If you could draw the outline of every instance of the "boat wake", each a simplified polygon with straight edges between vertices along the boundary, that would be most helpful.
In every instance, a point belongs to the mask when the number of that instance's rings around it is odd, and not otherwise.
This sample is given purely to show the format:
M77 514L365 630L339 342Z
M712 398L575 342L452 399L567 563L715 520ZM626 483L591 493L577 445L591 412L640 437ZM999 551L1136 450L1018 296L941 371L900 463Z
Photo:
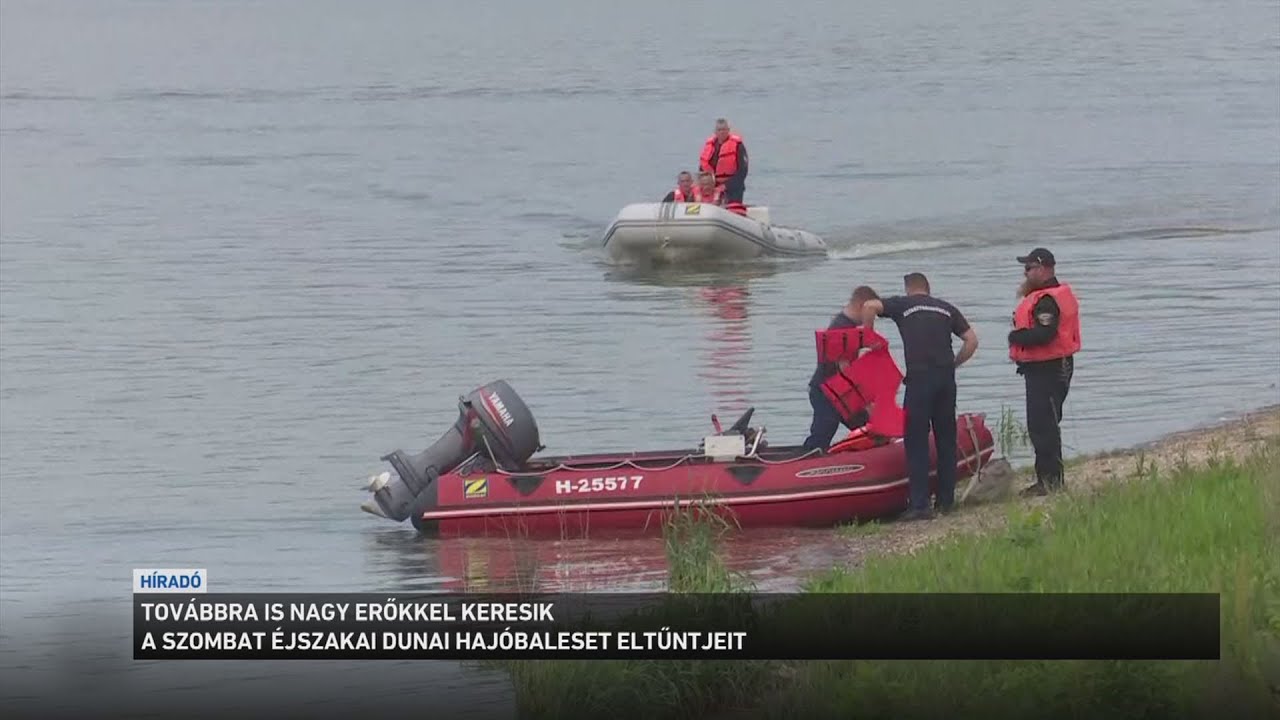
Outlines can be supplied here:
M1027 237L1039 238L1043 243L1060 244L1100 243L1121 240L1165 240L1201 238L1208 242L1227 241L1236 236L1275 231L1280 228L1263 226L1234 227L1210 225L1160 226L1139 226L1124 228L1071 228L1047 222L1028 221L1024 223L1004 223L997 227L978 225L965 226L917 225L872 226L828 235L832 260L852 260L896 254L956 248L983 248L1025 244Z

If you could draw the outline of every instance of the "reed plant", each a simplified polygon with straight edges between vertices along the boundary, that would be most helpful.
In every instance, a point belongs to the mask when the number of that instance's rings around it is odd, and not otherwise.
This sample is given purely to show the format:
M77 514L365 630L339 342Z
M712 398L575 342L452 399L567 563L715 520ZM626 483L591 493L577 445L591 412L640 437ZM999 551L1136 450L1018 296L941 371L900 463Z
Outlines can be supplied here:
M510 672L522 718L607 717L616 720L635 718L690 718L735 705L738 701L755 697L763 681L773 678L774 663L759 661L673 660L525 660L496 663ZM750 592L754 586L745 574L732 570L725 561L720 547L723 536L737 525L716 506L714 498L706 497L682 507L677 500L663 518L663 539L668 565L668 593L707 596ZM699 602L681 601L680 612L697 611ZM685 629L697 629L697 622L688 622ZM710 601L702 607L711 608L722 606Z

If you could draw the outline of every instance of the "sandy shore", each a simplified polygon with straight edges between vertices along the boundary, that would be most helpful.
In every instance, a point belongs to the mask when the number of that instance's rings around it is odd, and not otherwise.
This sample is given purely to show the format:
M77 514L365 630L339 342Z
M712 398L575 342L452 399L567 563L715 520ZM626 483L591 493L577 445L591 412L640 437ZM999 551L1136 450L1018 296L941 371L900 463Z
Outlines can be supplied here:
M1257 446L1280 435L1280 406L1271 406L1220 424L1179 432L1137 447L1069 459L1066 472L1067 496L1088 493L1115 483L1136 479L1140 467L1149 468L1153 462L1162 472L1174 469L1181 463L1201 464L1212 456L1242 460ZM957 534L999 531L1006 526L1011 509L1039 508L1051 513L1056 497L1019 498L1016 493L1035 479L1030 467L1011 471L1005 463L1004 473L993 463L994 472L984 475L982 482L957 513L928 522L904 523L888 522L872 531L845 533L842 538L848 549L846 567L857 567L870 555L914 552ZM961 481L956 497L963 493L966 481Z

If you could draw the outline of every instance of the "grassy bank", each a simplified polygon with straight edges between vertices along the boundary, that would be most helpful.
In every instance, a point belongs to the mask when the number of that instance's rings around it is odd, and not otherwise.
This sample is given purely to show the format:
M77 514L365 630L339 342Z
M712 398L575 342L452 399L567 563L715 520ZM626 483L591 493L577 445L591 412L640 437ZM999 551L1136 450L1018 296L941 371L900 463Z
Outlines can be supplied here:
M1280 711L1280 645L1280 449L1273 441L1242 461L1216 457L1200 467L1159 468L1135 463L1135 478L1092 495L1064 498L1049 508L1017 509L1003 534L961 536L912 556L871 557L859 571L837 570L815 580L808 589L830 592L1222 592L1222 661L1213 662L836 662L800 664L787 688L764 703L764 717L822 716L969 717L1267 717Z
M754 706L735 717L1097 717L1280 717L1280 446L1274 413L1247 438L1237 428L1223 440L1201 432L1195 445L1167 445L1075 464L1076 481L1071 494L970 510L918 530L934 538L911 554L892 552L862 558L860 567L833 570L809 582L807 590L827 592L1222 592L1222 660L1213 662L985 662L806 662L793 664L729 662L529 662L509 664L521 710L535 717L554 717L571 710L615 717L696 717L718 708ZM720 528L685 515L667 527L672 591L722 592L747 589L720 564L713 541ZM966 513L999 518L976 527L977 532L946 532L946 526L963 527ZM893 528L891 523L876 538L911 532L918 526Z

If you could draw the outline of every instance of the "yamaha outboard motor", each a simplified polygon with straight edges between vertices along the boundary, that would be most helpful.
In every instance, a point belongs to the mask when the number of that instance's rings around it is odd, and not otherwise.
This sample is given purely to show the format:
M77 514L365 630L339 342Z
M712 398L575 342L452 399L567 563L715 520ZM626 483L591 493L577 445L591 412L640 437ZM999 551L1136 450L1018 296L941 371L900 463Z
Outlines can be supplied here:
M394 479L386 472L372 478L367 489L374 494L374 501L361 504L365 511L400 522L409 517L417 500L439 476L447 473L478 452L490 457L503 469L517 472L520 465L541 448L538 429L530 410L505 380L499 380L478 388L459 400L459 418L447 432L420 454L411 456L398 449L380 459L392 466L399 478Z

